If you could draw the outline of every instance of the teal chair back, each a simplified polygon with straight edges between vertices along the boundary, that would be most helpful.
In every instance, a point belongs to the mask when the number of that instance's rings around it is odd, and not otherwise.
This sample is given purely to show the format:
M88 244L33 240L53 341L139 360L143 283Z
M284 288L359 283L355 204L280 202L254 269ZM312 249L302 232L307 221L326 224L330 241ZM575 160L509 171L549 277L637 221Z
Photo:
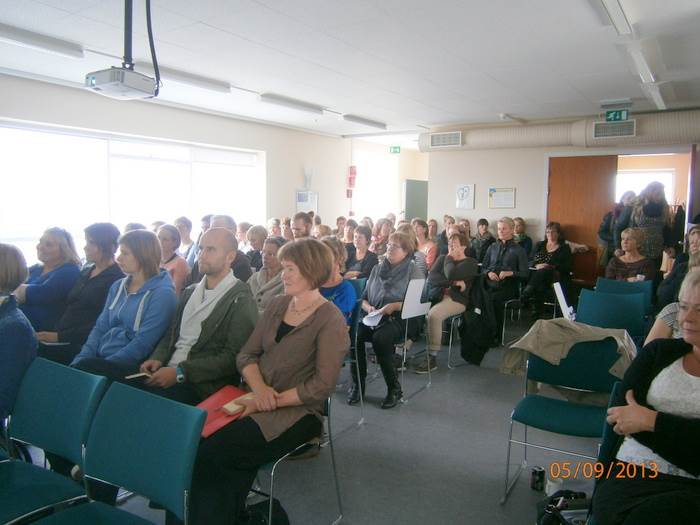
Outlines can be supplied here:
M119 383L113 383L105 395L96 415L88 440L85 456L85 476L102 480L127 489L159 503L184 521L186 513L186 495L189 491L194 463L206 414L202 409L175 402Z
M28 443L63 457L82 466L82 447L86 443L91 425L99 403L107 387L106 377L97 376L41 358L36 358L24 375L12 413L9 426L9 436L13 439Z
M652 310L653 288L653 281L648 280L637 282L632 282L615 280L599 277L597 280L595 290L597 292L617 294L628 294L643 293L645 300L645 314L649 314Z
M643 293L625 294L626 295L597 292L585 289L581 291L576 314L576 321L598 327L607 328L625 329L633 337L643 336L644 332L645 310L645 297Z
M583 342L573 345L566 358L561 360L559 365L553 365L533 354L528 354L527 379L559 386L596 392L610 392L618 378L608 373L610 369L620 356L617 351L617 344L613 338L607 338L601 341Z
M367 278L357 278L355 279L350 279L348 280L352 285L356 293L357 299L361 299L363 295L366 286Z
M598 459L600 462L605 463L612 461L616 452L622 437L614 432L613 427L605 421L603 429L601 445L599 450ZM623 397L622 388L622 383L618 380L614 385L610 397L608 408L612 407L617 399Z

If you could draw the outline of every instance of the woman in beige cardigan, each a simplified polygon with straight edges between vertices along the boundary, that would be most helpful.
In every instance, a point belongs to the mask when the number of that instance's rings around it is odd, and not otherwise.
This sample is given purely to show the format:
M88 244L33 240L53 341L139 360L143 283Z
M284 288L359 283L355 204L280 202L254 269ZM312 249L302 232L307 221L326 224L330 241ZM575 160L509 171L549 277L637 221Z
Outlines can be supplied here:
M349 348L348 330L344 319L337 307L322 297L318 289L330 276L334 259L329 248L319 241L308 238L286 244L279 252L285 295L273 299L237 358L237 365L253 395L242 416L200 443L192 484L191 522L195 524L239 524L248 492L252 485L259 466L275 460L312 438L321 435L324 402L334 390L342 362Z

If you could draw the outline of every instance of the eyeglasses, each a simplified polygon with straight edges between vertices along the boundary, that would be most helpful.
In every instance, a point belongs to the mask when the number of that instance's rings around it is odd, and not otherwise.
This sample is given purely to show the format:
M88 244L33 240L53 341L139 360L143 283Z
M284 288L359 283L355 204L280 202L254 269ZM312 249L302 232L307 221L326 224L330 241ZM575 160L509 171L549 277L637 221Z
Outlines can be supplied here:
M388 250L401 249L401 245L399 244L392 243L388 243L386 247L387 249Z

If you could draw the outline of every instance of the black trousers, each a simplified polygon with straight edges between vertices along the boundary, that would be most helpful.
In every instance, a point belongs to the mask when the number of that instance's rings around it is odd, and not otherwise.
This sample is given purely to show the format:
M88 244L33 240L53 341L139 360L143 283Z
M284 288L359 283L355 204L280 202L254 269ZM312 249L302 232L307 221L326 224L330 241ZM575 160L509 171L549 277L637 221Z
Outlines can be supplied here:
M260 466L275 460L307 441L321 434L322 425L319 419L312 415L306 415L277 438L268 442L255 421L249 417L234 421L200 442L192 480L190 507L190 523L194 525L230 525L238 523L245 506L245 501ZM170 516L167 523L178 523Z
M394 345L403 338L404 326L402 322L392 317L385 317L378 326L373 328L360 323L358 327L357 340L357 347L353 358L358 359L360 375L360 384L364 387L367 370L365 343L371 343L381 369L388 388L394 387L397 382L397 376L394 365L393 356L395 352Z
M532 287L533 291L532 297L533 297L534 308L538 311L542 310L546 292L555 280L556 273L553 268L545 268L531 272L527 287Z
M504 317L504 306L507 301L516 298L518 295L518 281L514 278L510 277L498 282L498 287L489 289L492 303L494 308L494 312L496 319L496 333L499 338L503 327Z
M646 469L646 478L642 478L641 469L637 468L637 477L629 478L612 478L601 481L594 492L593 501L593 515L597 525L654 525L671 523L681 525L700 522L700 480L662 474L653 479L648 478L650 471Z
M81 349L79 345L72 344L64 345L46 345L40 342L37 349L37 356L68 366Z
M103 358L94 357L90 357L81 360L73 366L76 368L91 373L104 376L113 381L124 382L124 378L129 375L139 372L139 365L127 365L120 363L107 360Z

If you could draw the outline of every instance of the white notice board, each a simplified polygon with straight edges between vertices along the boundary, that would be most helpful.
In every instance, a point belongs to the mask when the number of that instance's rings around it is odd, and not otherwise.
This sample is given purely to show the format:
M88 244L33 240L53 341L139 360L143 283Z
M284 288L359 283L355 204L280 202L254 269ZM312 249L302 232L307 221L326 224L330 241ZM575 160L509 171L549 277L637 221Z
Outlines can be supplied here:
M488 189L489 195L488 200L489 204L489 208L495 209L496 208L515 208L515 188L498 188L492 187Z

